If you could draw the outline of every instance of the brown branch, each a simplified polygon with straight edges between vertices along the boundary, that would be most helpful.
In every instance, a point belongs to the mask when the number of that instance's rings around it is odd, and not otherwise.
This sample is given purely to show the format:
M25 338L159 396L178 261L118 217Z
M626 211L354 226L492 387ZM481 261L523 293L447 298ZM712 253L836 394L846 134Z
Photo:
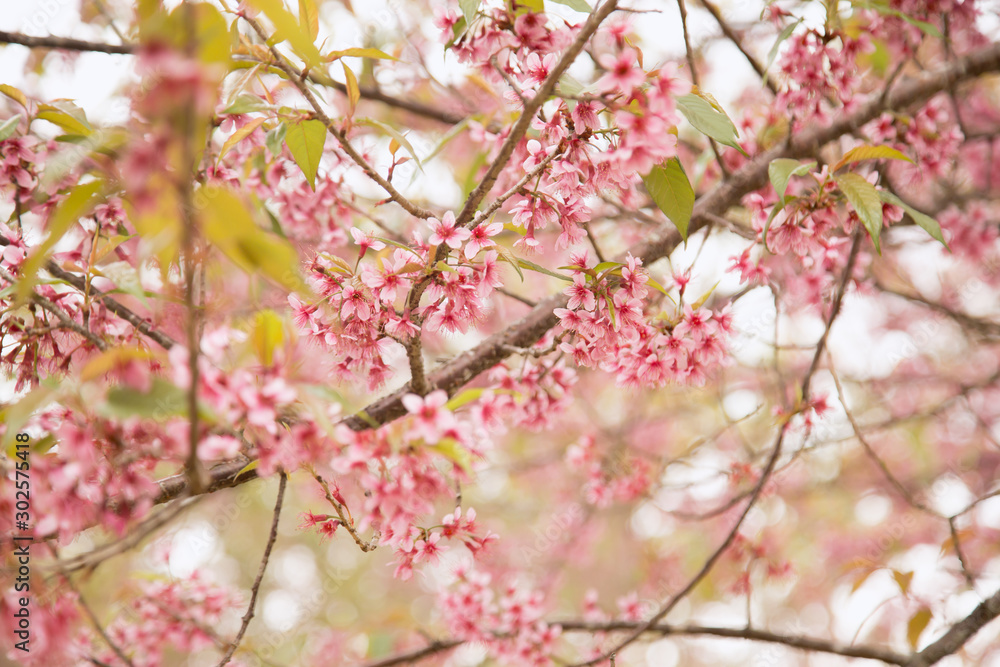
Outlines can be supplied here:
M246 632L250 622L254 615L256 603L259 591L269 560L273 547L276 541L280 516L287 483L287 474L281 470L279 484L268 541L255 579L251 589L251 596L247 610L242 619L241 625L236 636L229 646L217 667L224 667L229 661L239 645Z
M83 611L91 625L105 643L120 660L128 667L134 667L133 662L115 642L109 636L94 612L68 574L63 574L63 578L69 588L77 597L77 604ZM59 559L58 551L52 542L46 543L54 558Z
M604 20L616 9L617 0L607 0L604 4L594 10L588 18L572 43L563 53L533 97L525 104L522 112L481 181L468 197L462 209L456 217L456 226L466 226L473 218L478 207L495 183L501 172L507 164L517 145L525 135L536 113L554 92L558 81L583 49L587 42Z
M54 315L60 322L60 327L74 332L88 340L100 350L105 351L107 347L105 342L94 334L70 318L68 314L50 300L32 291L30 299L43 309ZM0 277L11 284L15 284L18 279L4 269L0 267Z
M748 628L725 628L694 625L680 625L658 624L651 627L646 631L666 636L703 635L785 645L800 650L881 661L888 664L902 665L906 663L907 657L887 650L869 646L845 645L822 639L791 635L786 635ZM643 623L636 621L618 621L596 622L567 621L558 623L565 632L602 632L620 630L629 630L639 627Z
M51 36L38 37L12 32L0 31L0 43L23 45L30 48L46 48L101 53L135 55L141 46L133 44L118 45L86 41L77 39ZM362 98L382 103L416 115L445 124L455 125L466 119L465 115L451 112L408 99L392 96L372 86L360 85L359 91ZM339 82L321 82L310 76L311 81L334 88L343 94L347 93L346 85Z
M904 663L905 667L927 667L956 652L974 635L982 628L1000 615L1000 589L993 596L979 604L966 618L954 625L940 638L917 653L908 661Z
M170 350L176 343L172 338L156 330L148 321L117 301L109 294L90 288L92 298L101 300L109 311L132 324L135 328L165 349ZM86 287L84 278L71 273L64 270L50 260L45 266L46 270L55 277L72 285L83 292Z
M766 465L741 514L722 542L713 552L686 586L674 595L647 621L637 625L636 629L612 648L592 659L575 664L574 667L587 667L598 663L614 655L635 641L664 618L709 575L715 564L730 547L773 473L781 454L783 442L793 415L789 414L787 419L782 423ZM830 331L839 313L858 254L862 235L860 231L855 233L854 240L824 331L817 344L813 359L802 383L801 403L796 409L804 409L810 397L810 384L825 350Z
M681 19L682 31L685 48L686 59L691 72L691 77L692 83L696 89L699 88L699 80L694 53L692 46L688 27L687 14L687 10L685 0L676 0ZM721 153L718 145L713 138L709 136L708 141L723 177L728 178L730 172L722 159Z
M437 654L457 647L465 643L463 640L453 640L435 641L425 647L407 652L398 654L370 663L363 665L363 667L394 667L398 665L412 664Z
M723 17L719 9L712 3L708 0L702 0L701 4L714 18L722 31L723 35L727 37L745 57L747 61L754 70L761 78L772 94L777 95L777 88L773 81L766 77L766 70L761 64L745 47L741 38Z
M256 19L244 15L243 18L269 47L270 51L275 59L275 65L284 72L310 105L314 117L325 125L329 133L336 138L342 150L374 181L389 195L389 200L395 202L413 216L423 219L434 217L432 212L417 206L402 194L385 178L380 175L351 144L347 136L323 110L315 96L306 84L307 76L283 56L261 25Z
M722 215L746 194L767 185L769 163L779 157L803 157L818 151L821 146L864 125L880 115L885 108L903 108L926 100L944 89L948 81L960 82L1000 69L1000 44L971 54L939 70L922 73L900 84L887 95L882 95L863 104L854 113L841 116L830 125L806 130L791 137L788 142L759 155L732 173L731 178L696 200L689 226L689 234L694 234L713 222L711 215ZM494 333L476 347L463 353L429 374L428 382L452 395L482 372L491 368L510 356L510 347L529 348L559 321L552 310L565 307L568 298L558 292L542 300L523 318L501 331ZM343 423L354 430L363 430L392 421L407 413L401 402L402 396L414 390L408 385L369 404L364 410L367 419L355 414L346 418ZM682 240L673 226L664 225L629 250L633 255L642 259L645 267L672 253ZM234 477L246 463L228 462L213 469L209 491L238 485L255 477L253 471L237 481ZM163 502L177 497L183 488L183 480L169 479L160 481L162 492L155 502Z
M135 54L139 48L130 44L120 45L92 42L72 38L49 36L41 37L31 36L19 33L0 31L0 43L16 44L32 48L49 48L54 49L115 54Z

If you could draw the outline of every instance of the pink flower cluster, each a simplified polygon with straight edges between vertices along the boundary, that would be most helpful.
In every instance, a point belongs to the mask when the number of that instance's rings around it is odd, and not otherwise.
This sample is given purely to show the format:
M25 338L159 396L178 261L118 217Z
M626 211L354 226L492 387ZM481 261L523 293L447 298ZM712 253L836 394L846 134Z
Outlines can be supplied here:
M584 471L588 479L583 488L584 497L587 502L598 507L605 508L616 502L623 503L631 502L644 495L655 481L656 471L648 459L623 453L612 457L602 456L597 450L595 437L589 434L584 436L575 444L567 448L565 459L572 468Z
M871 48L870 40L863 32L856 37L851 37L840 31L831 33L812 29L791 35L780 59L780 72L786 76L786 85L779 95L778 101L796 121L793 131L808 122L826 122L829 118L829 109L838 103L846 109L858 103L855 93L859 79L857 57Z
M107 635L129 656L135 667L161 667L168 650L189 654L215 645L214 639L202 629L216 627L224 613L241 605L241 601L232 591L205 580L198 571L189 577L175 581L148 581L139 583L140 595L107 627ZM94 648L103 664L114 665L121 664L115 654L101 642L95 642Z
M498 597L490 586L492 577L487 573L461 568L456 572L456 582L439 595L439 603L446 624L454 637L468 641L479 641L486 645L492 656L504 664L546 667L551 664L556 641L561 633L561 628L543 621L544 601L542 593L514 584L506 586Z
M731 319L728 314L686 307L677 322L661 318L647 319L643 300L647 293L648 276L637 258L629 256L625 265L598 273L585 267L585 258L578 260L572 285L564 292L570 297L566 308L555 309L562 330L573 333L571 340L560 343L559 348L581 366L598 367L615 375L620 386L661 387L670 382L698 385L703 384L710 369L720 364L724 358L724 340L730 329Z
M500 282L496 250L481 251L494 245L489 237L499 232L499 225L481 226L472 231L454 226L454 217L450 212L440 220L431 220L431 243L458 249L464 240L466 261L450 265L450 270L435 272L426 284L423 297L427 304L412 312L405 302L399 311L396 306L404 301L411 286L424 275L433 248L415 237L416 250L394 249L389 256L368 257L368 250L382 250L386 245L357 230L351 232L361 251L354 267L334 255L321 252L310 265L310 278L314 291L323 298L319 304L307 303L293 294L289 298L297 328L335 354L339 362L337 369L344 382L361 375L372 389L381 386L391 373L387 356L420 330L465 333L471 324L485 317L487 299Z

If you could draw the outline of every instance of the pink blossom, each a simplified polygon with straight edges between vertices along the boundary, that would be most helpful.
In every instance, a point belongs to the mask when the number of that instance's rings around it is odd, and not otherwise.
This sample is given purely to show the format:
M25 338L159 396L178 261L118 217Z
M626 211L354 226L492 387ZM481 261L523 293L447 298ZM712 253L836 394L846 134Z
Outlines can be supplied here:
M471 232L467 229L455 226L455 215L450 211L445 213L441 221L432 218L431 224L432 234L428 241L433 245L445 244L452 249L458 249L463 241L471 237Z

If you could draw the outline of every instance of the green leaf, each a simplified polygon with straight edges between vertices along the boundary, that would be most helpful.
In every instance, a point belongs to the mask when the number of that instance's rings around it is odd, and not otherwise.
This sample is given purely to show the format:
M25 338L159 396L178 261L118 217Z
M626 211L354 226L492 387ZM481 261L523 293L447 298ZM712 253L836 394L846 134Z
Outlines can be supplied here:
M797 160L786 158L779 158L774 160L769 164L768 171L771 182L780 200L784 202L785 195L790 179L795 176L802 176L808 173L817 166L817 162L801 163Z
M307 34L314 42L318 35L319 21L317 8L313 0L298 0L298 9L300 26L305 34Z
M939 223L933 218L923 213L902 201L899 197L888 191L880 190L879 195L882 201L888 203L901 207L913 219L916 224L929 233L931 237L938 241L951 250L943 236Z
M708 101L697 94L692 93L681 97L677 101L677 107L697 130L723 144L735 148L745 155L746 154L738 143L738 133L735 126L726 114L717 109Z
M148 392L140 392L132 388L121 386L113 388L107 393L106 411L112 416L123 417L139 416L161 420L185 414L187 406L187 397L185 391L162 378L155 377Z
M202 227L206 237L243 270L249 273L260 272L288 291L309 292L299 272L299 258L293 247L284 239L266 232L257 226L249 210L233 192L217 186L211 186L202 189L206 203L202 213Z
M322 57L313 41L295 16L290 13L284 6L282 0L248 0L248 4L263 12L268 17L275 28L277 41L288 41L291 45L304 59L307 65L316 65L322 61Z
M572 278L555 272L535 263L529 261L522 258L517 258L518 265L524 268L569 282L572 282Z
M672 158L654 169L642 179L646 188L658 208L674 223L683 239L687 240L688 227L693 210L695 193L678 158Z
M376 48L368 48L354 47L346 49L330 52L325 58L330 62L345 57L355 57L392 60L397 61L398 59Z
M48 121L58 126L71 135L89 136L94 130L81 109L71 102L62 99L51 104L39 104L36 118Z
M427 447L441 454L450 460L467 474L471 473L472 459L471 453L455 439L450 437L446 437L436 443Z
M367 118L356 120L356 124L378 128L397 141L407 152L411 156L418 166L422 168L422 164L413 147L407 138L395 128L378 120Z
M540 14L544 12L544 0L514 0L514 4L516 5L515 16L519 16L528 13Z
M35 412L47 405L58 388L58 381L51 377L44 380L27 394L15 403L6 406L0 412L0 417L7 428L3 438L3 447L9 458L13 458L13 454L16 453L16 443L15 436L28 422Z
M463 15L467 24L470 24L476 15L481 4L481 0L459 0L459 5Z
M467 128L470 118L464 119L449 130L439 141L433 150L424 158L424 162L429 161L438 155L450 141L456 137Z
M653 277L647 273L647 284L649 285L669 298L670 298L668 291L657 281Z
M252 461L245 466L238 472L234 478L234 481L238 479L245 474L254 470L259 466L260 461L261 460L257 459Z
M282 147L286 137L288 127L285 123L281 123L267 133L265 140L265 145L273 157L281 155Z
M835 178L838 186L858 215L871 237L877 251L880 255L880 246L879 237L882 226L882 201L875 187L858 174L848 173Z
M593 267L594 274L595 272L599 277L601 273L607 271L611 269L618 268L626 265L622 263L613 261L606 261L600 263Z
M268 108L267 103L255 94L243 93L236 97L222 113L226 115L231 115L242 114L264 110Z
M15 101L21 106L26 109L27 107L27 99L23 92L15 87L8 84L0 84L0 92Z
M909 620L907 626L907 638L912 650L916 650L918 646L920 636L928 625L932 617L932 613L930 609L924 606L919 609Z
M266 368L273 364L274 350L284 342L284 325L280 317L273 310L268 309L257 312L250 334L250 341L258 358Z
M909 157L897 150L887 146L861 146L850 150L831 168L831 172L835 172L845 165L871 159L892 159L913 162Z
M128 261L117 261L95 268L94 272L112 281L115 285L116 290L136 297L146 303L146 293L142 286L139 274L135 267Z
M769 71L777 56L781 44L790 37L796 28L802 22L801 18L786 26L779 34L769 53L764 67L765 73L763 78L763 82L766 86Z
M0 125L0 142L10 137L16 130L19 124L21 118L19 115L15 115Z
M523 284L524 280L524 275L519 265L519 259L513 254L511 250L497 243L495 247L499 254L500 258L510 264L515 269Z
M63 200L59 202L49 219L47 227L48 235L44 242L37 245L21 267L21 278L18 283L18 302L28 298L37 282L37 272L44 265L52 249L79 218L88 214L97 204L98 196L104 185L103 181L96 180L75 186Z
M854 6L866 9L874 10L880 13L886 14L898 17L916 27L929 36L940 39L942 36L941 32L931 23L913 18L904 12L900 10L892 8L881 2L853 2Z
M484 388L473 388L471 389L466 389L448 401L445 406L449 411L454 411L469 403L476 401L481 397L485 390Z
M765 223L762 233L762 242L765 248L769 250L767 243L767 234L771 224L776 216L784 207L789 202L785 201L779 201L772 209Z
M576 11L584 13L591 13L591 7L583 0L551 0L551 1L568 7Z
M373 237L374 239L399 248L409 252L416 256L419 260L423 261L423 258L417 251L403 243L384 237Z
M315 190L315 180L322 155L327 133L325 125L320 120L307 120L288 126L285 142L289 149L293 158L302 171L313 190Z

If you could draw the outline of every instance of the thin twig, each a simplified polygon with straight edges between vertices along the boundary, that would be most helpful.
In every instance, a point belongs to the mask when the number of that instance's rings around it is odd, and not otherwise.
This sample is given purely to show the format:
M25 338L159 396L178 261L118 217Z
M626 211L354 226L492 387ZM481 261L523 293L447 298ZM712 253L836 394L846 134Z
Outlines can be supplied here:
M269 560L273 547L276 541L280 516L287 483L287 473L280 471L279 484L269 536L259 567L257 575L251 588L251 595L247 610L242 619L241 625L236 636L217 665L217 667L224 667L229 661L242 640L254 615L256 603L259 591Z
M138 47L130 44L120 45L92 42L77 39L51 36L39 37L4 31L0 31L0 43L17 44L32 48L46 48L77 51L116 54L132 54L137 52Z
M359 167L389 195L389 200L397 203L413 216L423 219L434 217L434 213L426 209L417 206L404 196L387 180L379 174L351 144L346 135L325 112L315 96L306 84L304 74L287 59L277 48L271 38L256 19L244 15L243 18L268 46L275 59L275 65L288 75L290 81L296 87L312 108L314 117L325 125L329 133L335 137L343 150Z
M708 12L713 16L723 33L736 47L744 56L747 61L762 80L772 94L777 95L778 91L776 86L772 80L767 78L766 71L761 63L747 50L740 37L724 18L719 10L713 3L708 0L701 0L701 3Z
M83 611L92 626L106 644L123 663L129 667L134 667L133 662L115 642L110 637L85 599L68 574L62 574L63 578L67 585L77 596L77 603ZM58 552L53 543L49 542L47 544L55 560L59 559Z
M60 322L60 328L70 330L85 338L101 351L105 351L108 347L103 340L70 318L68 314L49 299L32 291L30 298L35 303L55 316ZM0 277L11 284L15 284L18 279L0 266Z

